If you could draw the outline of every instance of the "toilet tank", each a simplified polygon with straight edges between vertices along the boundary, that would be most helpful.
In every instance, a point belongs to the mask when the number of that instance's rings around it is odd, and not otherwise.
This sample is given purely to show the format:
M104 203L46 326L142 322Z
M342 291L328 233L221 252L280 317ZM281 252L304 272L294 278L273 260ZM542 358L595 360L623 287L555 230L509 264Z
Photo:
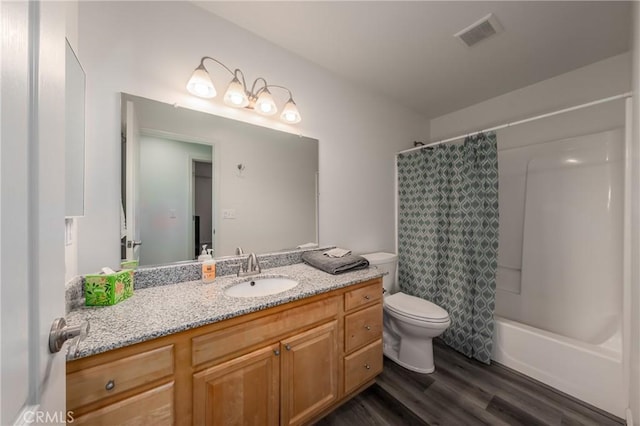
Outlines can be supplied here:
M361 255L368 260L370 264L377 267L383 272L388 272L388 274L383 276L383 287L388 293L386 294L392 294L397 292L396 283L397 254L382 252L376 252Z

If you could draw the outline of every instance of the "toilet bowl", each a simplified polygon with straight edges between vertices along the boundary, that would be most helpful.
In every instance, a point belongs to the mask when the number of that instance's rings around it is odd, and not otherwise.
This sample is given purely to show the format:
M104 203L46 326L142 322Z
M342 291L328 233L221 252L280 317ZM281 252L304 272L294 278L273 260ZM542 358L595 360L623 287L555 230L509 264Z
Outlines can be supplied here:
M435 369L433 357L432 339L443 333L449 326L451 322L447 312L440 307L424 299L399 292L384 298L383 309L389 331L386 336L390 339L397 338L397 342L388 342L384 347L386 356L405 368L421 373L432 373Z
M432 339L443 333L451 323L448 313L444 309L429 301L397 291L396 284L396 270L397 258L395 254L381 252L362 255L372 264L388 274L383 277L383 286L385 293L383 300L383 349L385 356L400 365L410 370L421 373L432 373L435 369L433 357Z

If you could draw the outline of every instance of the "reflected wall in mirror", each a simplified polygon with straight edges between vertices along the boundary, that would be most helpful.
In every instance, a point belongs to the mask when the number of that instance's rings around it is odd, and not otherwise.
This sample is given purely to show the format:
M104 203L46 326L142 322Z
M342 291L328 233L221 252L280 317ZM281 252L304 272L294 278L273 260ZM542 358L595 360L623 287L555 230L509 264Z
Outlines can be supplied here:
M246 252L264 253L290 249L306 243L317 243L317 197L318 141L213 115L122 93L122 175L123 225L121 229L122 259L138 259L140 265L161 264L196 259L201 243L213 248L215 257L234 255L238 246Z
M67 39L66 43L65 60L65 151L65 217L84 216L84 183L85 149L85 73Z

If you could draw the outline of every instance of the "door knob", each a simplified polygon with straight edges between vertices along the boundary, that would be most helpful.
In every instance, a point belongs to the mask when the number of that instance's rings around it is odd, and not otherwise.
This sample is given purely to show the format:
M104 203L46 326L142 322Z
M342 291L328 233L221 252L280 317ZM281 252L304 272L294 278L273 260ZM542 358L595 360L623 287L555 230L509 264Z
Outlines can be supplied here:
M142 245L142 241L134 241L128 240L127 243L127 248L134 248L137 246L138 246Z
M51 353L56 353L60 351L63 345L67 340L77 338L76 351L77 349L77 344L86 337L89 331L89 322L86 321L79 325L75 326L67 326L66 322L64 318L56 318L54 321L50 330L49 341L49 348Z

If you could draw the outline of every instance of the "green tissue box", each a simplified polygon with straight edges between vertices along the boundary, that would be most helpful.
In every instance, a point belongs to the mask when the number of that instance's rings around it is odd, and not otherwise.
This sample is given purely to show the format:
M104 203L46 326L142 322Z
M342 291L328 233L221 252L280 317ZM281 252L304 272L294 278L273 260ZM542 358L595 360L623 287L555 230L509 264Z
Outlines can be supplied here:
M114 305L132 296L133 294L133 269L125 269L111 274L100 274L86 275L84 284L85 306L105 306Z

